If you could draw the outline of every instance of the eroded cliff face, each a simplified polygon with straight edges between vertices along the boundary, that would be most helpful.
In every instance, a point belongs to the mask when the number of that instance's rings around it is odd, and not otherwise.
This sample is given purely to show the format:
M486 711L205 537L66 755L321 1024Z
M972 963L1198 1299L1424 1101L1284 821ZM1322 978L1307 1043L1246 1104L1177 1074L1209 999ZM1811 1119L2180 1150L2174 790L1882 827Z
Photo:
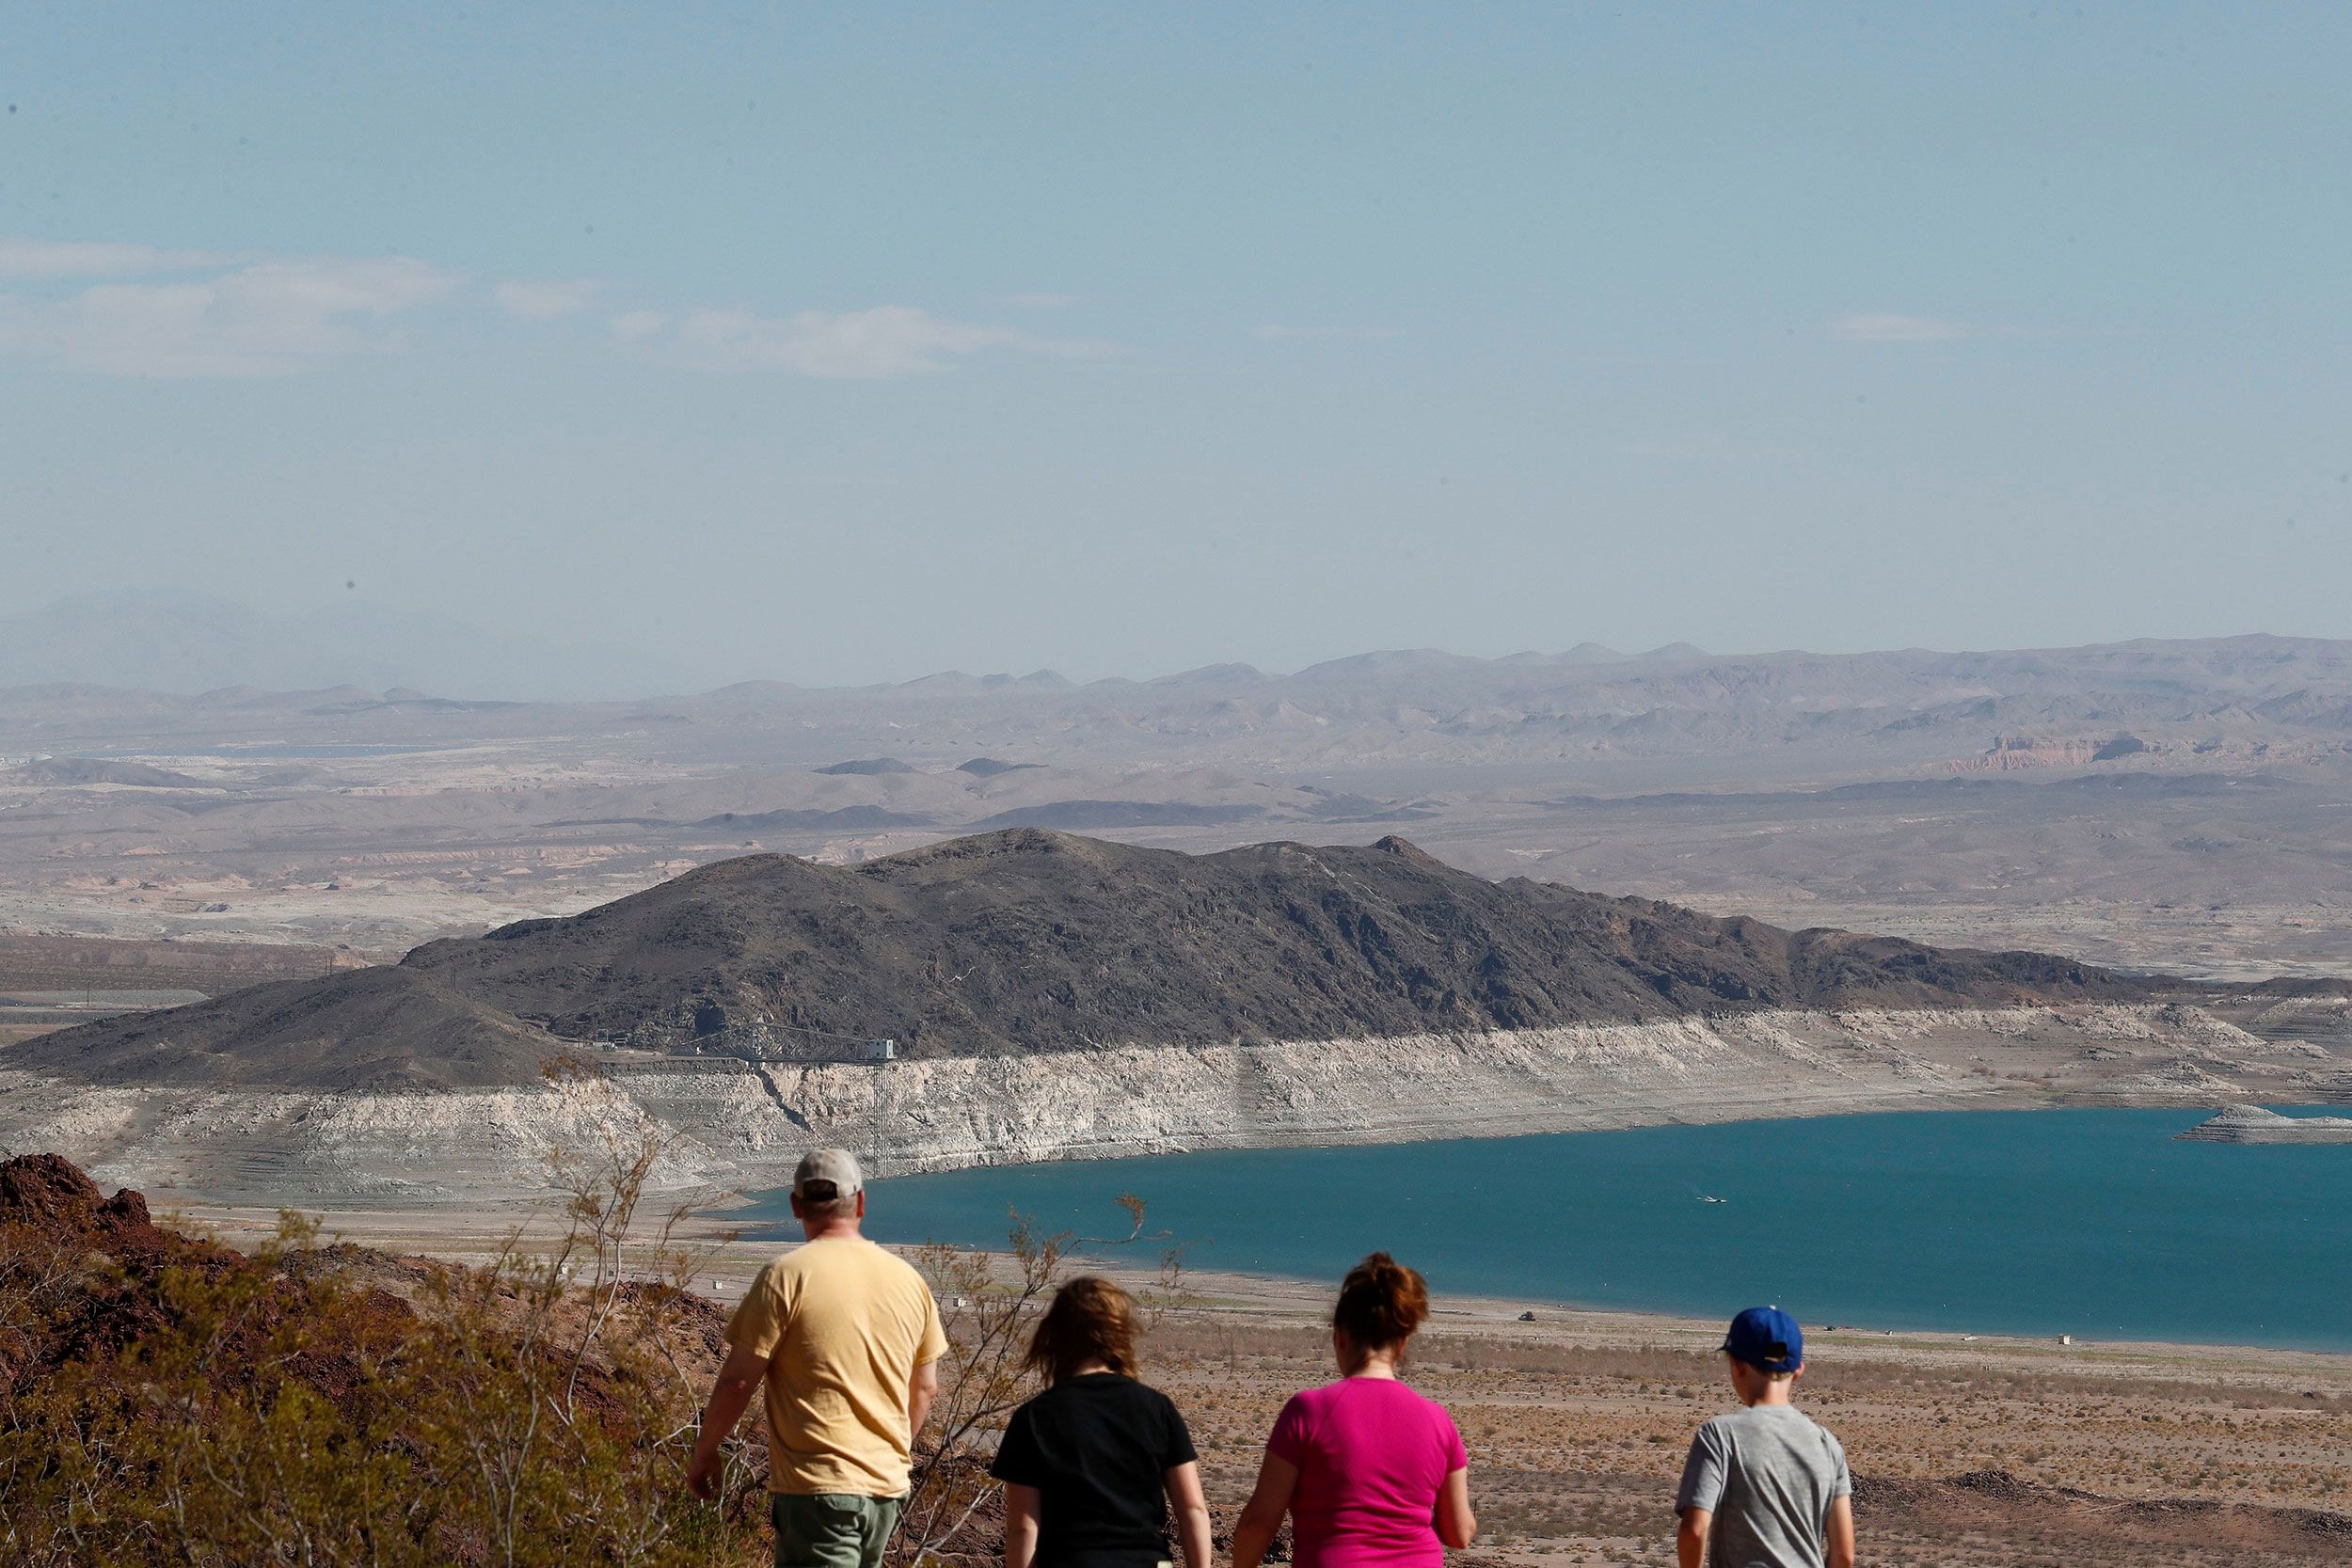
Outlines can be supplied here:
M1215 1148L1403 1141L1988 1103L2190 1103L2339 1092L2352 1084L2344 1060L2307 1041L2265 1041L2192 1007L2090 1006L1954 1011L1769 1012L1648 1023L1202 1047L1140 1047L1035 1056L792 1067L611 1053L596 1074L531 1087L396 1094L74 1085L20 1070L0 1070L0 1144L65 1154L102 1177L184 1201L394 1206L482 1203L547 1190L551 1158L657 1134L669 1146L656 1180L670 1192L780 1186L800 1151L819 1141L856 1148L878 1174Z
M2180 1135L2185 1141L2251 1144L2352 1144L2352 1117L2287 1117L2257 1105L2233 1105Z

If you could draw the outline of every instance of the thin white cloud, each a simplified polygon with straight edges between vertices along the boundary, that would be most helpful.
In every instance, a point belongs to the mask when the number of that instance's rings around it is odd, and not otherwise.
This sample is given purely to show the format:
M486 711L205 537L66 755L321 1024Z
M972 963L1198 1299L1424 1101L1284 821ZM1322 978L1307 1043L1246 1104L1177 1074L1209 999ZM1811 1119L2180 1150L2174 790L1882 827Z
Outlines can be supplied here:
M81 278L131 277L226 267L245 259L234 255L200 250L168 250L142 245L99 242L60 242L0 236L0 278L44 281Z
M1267 324L1257 328L1255 334L1258 339L1270 341L1372 341L1391 340L1402 335L1397 329L1383 327L1306 327L1275 324Z
M1108 344L1041 338L1013 328L951 322L912 306L884 306L850 312L806 311L777 320L738 310L701 310L686 315L676 328L676 341L692 363L713 370L771 370L818 378L877 379L942 372L955 359L993 348L1061 357L1090 357L1108 352Z
M1924 342L1959 341L1975 335L1973 329L1964 324L1932 318L1886 312L1865 312L1847 315L1829 325L1831 336L1842 341L1860 342Z
M548 320L583 312L593 307L603 285L592 280L525 280L498 283L492 292L498 304L509 313L524 320Z
M88 373L150 378L265 377L294 374L322 360L377 346L361 325L439 301L456 290L462 279L424 262L406 258L318 259L262 262L195 282L96 284L61 299L11 298L0 315L0 351L30 355Z
M291 375L350 354L395 347L386 324L459 293L465 278L409 257L264 259L122 244L0 239L0 275L24 286L0 294L0 355L24 356L84 373L147 378L252 378ZM703 370L778 372L818 378L874 379L938 372L984 351L1081 359L1116 352L1109 343L1040 335L1009 326L951 321L914 306L887 305L849 312L806 311L772 319L744 310L628 310L606 318L615 341L645 343ZM596 309L604 286L592 280L511 279L492 283L485 293L505 312L525 320L552 320ZM1066 295L1019 295L1035 309L1072 303Z

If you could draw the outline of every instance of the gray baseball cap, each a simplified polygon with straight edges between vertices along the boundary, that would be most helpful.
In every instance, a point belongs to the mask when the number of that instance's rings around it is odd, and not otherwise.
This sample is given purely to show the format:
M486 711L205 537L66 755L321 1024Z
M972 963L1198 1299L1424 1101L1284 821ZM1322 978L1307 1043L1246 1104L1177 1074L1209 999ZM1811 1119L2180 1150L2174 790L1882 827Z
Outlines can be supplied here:
M838 1148L819 1148L811 1151L803 1158L797 1166L791 1188L794 1196L806 1196L808 1187L815 1182L830 1183L834 1189L834 1197L846 1197L862 1191L863 1176L857 1162L849 1151Z

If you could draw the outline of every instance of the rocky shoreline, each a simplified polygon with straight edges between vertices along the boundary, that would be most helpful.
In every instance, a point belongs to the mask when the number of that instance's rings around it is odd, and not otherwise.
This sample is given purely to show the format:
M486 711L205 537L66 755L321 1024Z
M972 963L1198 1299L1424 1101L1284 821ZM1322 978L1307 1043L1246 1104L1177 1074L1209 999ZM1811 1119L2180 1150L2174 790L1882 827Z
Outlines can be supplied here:
M2280 1144L2302 1145L2352 1144L2352 1117L2287 1117L2259 1105L2237 1105L2227 1108L2178 1136L2183 1140L2233 1144Z
M79 1083L0 1064L0 1145L64 1153L107 1182L138 1186L163 1201L428 1208L497 1201L548 1189L550 1157L657 1135L668 1146L656 1183L675 1193L765 1189L808 1143L836 1142L862 1151L880 1174L1224 1148L1412 1141L1890 1110L2056 1103L2177 1104L2229 1098L2310 1099L2344 1077L2335 1053L2304 1042L2263 1039L2192 1006L2095 1005L1956 1010L1778 1011L1489 1033L1201 1046L1136 1046L1088 1052L853 1064L779 1065L606 1052L595 1071L530 1086L399 1093Z

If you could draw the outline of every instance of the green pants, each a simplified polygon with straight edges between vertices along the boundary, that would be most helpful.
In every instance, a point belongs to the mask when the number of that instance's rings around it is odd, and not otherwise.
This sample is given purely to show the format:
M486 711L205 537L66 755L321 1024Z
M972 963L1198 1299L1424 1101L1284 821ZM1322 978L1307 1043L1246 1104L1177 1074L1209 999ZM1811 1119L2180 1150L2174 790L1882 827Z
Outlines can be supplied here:
M771 1521L775 1529L775 1568L881 1568L884 1549L897 1525L903 1497L879 1497L842 1494L778 1495L771 1497Z

